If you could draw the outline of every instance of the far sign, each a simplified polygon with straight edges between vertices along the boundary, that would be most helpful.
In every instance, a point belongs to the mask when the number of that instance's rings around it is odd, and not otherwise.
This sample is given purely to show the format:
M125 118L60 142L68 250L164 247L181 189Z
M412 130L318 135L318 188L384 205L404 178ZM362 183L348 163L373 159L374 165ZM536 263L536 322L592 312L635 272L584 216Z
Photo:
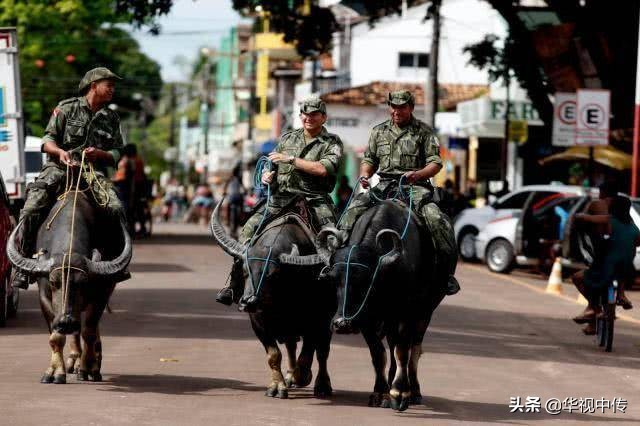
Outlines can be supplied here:
M600 90L586 89L577 91L577 112L576 135L576 145L581 146L594 146L607 145L609 140L610 102L610 91L606 90Z
M555 96L555 98L552 145L557 146L574 146L576 143L576 132L577 112L576 97L575 93L562 93L558 92Z

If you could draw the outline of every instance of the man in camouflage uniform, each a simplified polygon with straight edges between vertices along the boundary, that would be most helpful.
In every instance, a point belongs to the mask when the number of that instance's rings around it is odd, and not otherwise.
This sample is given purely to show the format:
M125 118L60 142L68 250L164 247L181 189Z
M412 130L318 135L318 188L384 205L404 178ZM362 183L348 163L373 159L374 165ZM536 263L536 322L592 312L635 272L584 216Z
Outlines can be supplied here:
M107 175L107 169L118 163L123 143L118 115L107 107L114 93L115 82L119 77L105 67L98 67L87 72L79 85L80 96L61 101L54 110L45 131L42 143L42 151L48 154L48 161L44 166L36 180L28 188L27 197L19 219L24 221L21 232L21 251L24 256L29 257L34 254L38 229L55 203L58 195L64 191L67 178L67 168L72 169L79 166L83 149L85 153L85 163L93 163L96 177L92 178L85 171L85 178L92 188L96 203L114 215L123 217L123 209ZM13 286L27 289L29 283L29 277L19 272L15 275Z
M389 92L388 101L391 119L372 128L368 144L360 170L359 182L364 189L369 188L369 179L376 171L380 177L380 183L368 192L360 193L349 206L339 225L340 229L350 233L360 215L377 202L375 196L381 199L397 184L401 176L404 176L403 184L412 184L413 209L417 215L423 218L430 232L436 252L436 269L442 280L447 282L447 294L455 294L460 288L453 274L457 264L457 249L454 233L449 219L433 201L433 189L429 179L437 174L442 167L437 137L429 126L413 116L414 99L411 93L407 91Z
M250 217L241 230L239 242L244 244L250 241L262 220L265 208L267 211L267 218L277 216L297 196L302 196L307 202L314 224L319 227L335 226L335 216L333 203L329 195L335 186L337 170L343 154L343 146L339 137L328 132L324 126L327 118L325 103L318 98L312 97L303 101L300 106L300 117L304 127L283 134L274 152L269 154L269 158L276 167L276 170L266 170L261 177L262 184L271 184L271 199L268 205L264 204ZM230 285L219 291L216 301L228 305L237 300L242 294L245 279L242 261L236 259L233 266Z

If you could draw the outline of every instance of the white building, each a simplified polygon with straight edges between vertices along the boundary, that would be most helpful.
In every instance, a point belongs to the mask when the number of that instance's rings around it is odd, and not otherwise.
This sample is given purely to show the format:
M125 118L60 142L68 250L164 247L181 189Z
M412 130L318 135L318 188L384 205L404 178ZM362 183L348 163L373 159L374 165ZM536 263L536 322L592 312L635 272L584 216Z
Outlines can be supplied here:
M351 84L356 87L373 81L416 82L426 82L428 77L428 67L432 33L432 22L424 20L428 3L408 9L400 16L394 15L383 18L372 29L366 21L353 26L351 30L350 63ZM486 34L494 33L500 36L504 34L506 26L499 14L486 1L476 0L448 0L443 2L441 9L441 35L438 80L443 83L487 84L487 73L467 64L468 56L463 54L464 46L475 43L483 39Z

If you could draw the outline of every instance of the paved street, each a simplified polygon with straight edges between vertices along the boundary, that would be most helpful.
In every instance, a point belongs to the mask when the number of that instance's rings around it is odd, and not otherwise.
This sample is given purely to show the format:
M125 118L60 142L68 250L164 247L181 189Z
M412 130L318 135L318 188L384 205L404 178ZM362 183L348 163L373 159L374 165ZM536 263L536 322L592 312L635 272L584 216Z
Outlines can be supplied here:
M137 243L131 270L135 278L119 286L111 302L113 314L105 314L102 322L104 383L78 383L70 374L67 385L40 385L38 381L49 361L47 334L33 287L23 295L19 318L0 331L0 425L58 424L83 425L135 424L140 425L254 424L325 425L403 425L435 423L516 423L520 424L606 422L615 424L640 422L640 319L626 315L617 323L613 354L604 353L568 319L581 309L567 285L564 298L543 294L544 282L521 273L508 276L491 275L483 265L461 265L458 275L464 290L439 306L425 340L420 372L425 405L412 407L403 413L365 406L374 381L369 356L360 336L334 336L329 364L335 395L327 400L314 399L310 389L292 390L288 401L263 397L269 375L263 350L253 335L246 315L214 302L215 290L224 285L230 259L214 246L204 228L158 225L155 238ZM626 413L564 413L555 417L544 412L544 401L554 397L563 400L568 397L623 398L629 401ZM509 413L509 399L520 396L524 402L527 396L540 396L543 406L540 413ZM633 295L639 309L640 300Z

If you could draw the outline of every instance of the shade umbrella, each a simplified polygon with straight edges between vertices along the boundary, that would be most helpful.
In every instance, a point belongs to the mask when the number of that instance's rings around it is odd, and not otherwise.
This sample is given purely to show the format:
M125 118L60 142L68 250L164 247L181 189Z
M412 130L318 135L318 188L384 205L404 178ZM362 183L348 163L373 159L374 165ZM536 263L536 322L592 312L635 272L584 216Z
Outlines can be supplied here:
M607 145L594 147L594 161L605 166L618 170L624 170L631 169L632 161L632 156L616 148ZM563 152L551 155L538 161L542 166L548 163L558 161L570 161L589 160L589 147L583 147L573 147L569 148Z

